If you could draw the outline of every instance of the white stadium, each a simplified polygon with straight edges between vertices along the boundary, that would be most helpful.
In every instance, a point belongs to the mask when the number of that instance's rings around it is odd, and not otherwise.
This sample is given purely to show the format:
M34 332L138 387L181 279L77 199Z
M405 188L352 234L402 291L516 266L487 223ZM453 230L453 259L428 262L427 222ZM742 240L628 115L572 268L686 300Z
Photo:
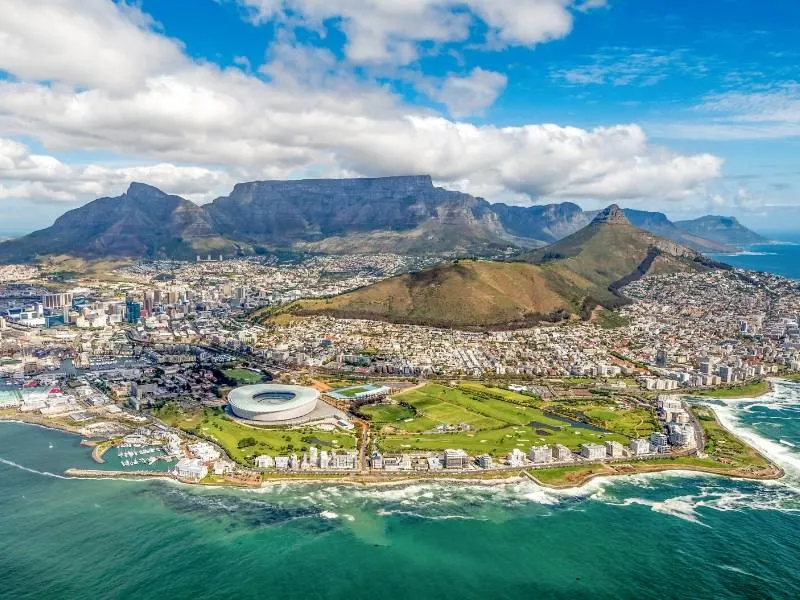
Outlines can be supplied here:
M260 384L242 386L231 390L227 396L232 413L242 419L264 422L276 422L292 420L307 415L315 409L319 396L319 392L313 388L293 385L269 384Z

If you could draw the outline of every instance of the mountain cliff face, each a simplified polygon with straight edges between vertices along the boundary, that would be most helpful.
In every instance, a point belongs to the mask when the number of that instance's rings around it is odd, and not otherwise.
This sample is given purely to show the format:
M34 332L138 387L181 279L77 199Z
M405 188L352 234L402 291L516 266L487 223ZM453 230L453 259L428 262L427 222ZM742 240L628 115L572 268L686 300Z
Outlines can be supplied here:
M586 213L576 204L566 202L561 204L535 205L529 207L509 206L501 203L492 205L493 210L506 230L516 236L533 240L546 244L556 241L586 226L590 220Z
M691 234L729 246L744 246L768 242L768 240L740 224L736 218L719 216L705 216L693 220L679 221L675 223L676 227Z
M329 180L261 181L237 184L231 194L202 207L177 196L172 196L146 184L132 183L127 192L116 198L101 198L62 215L50 228L0 244L0 262L33 260L46 255L64 254L84 258L152 258L156 257L191 258L197 253L249 253L263 248L336 253L366 253L385 252L455 256L475 255L492 256L516 250L538 248L569 236L587 226L596 213L584 212L577 204L567 203L523 207L491 204L480 198L434 186L429 175ZM703 252L733 251L732 243L744 244L764 240L731 219L712 217L675 225L661 213L626 210L625 215L637 226L663 238ZM707 240L696 231L702 231L720 241Z
M509 245L511 237L504 230L488 201L465 194L436 187L429 176L403 176L395 177L330 180L266 181L237 184L229 196L219 198L204 208L220 234L253 243L274 246L291 246L298 244L307 249L338 252L365 252L380 251L413 252L479 251L493 245Z
M139 183L132 183L124 195L101 198L64 214L49 228L0 244L0 258L6 262L32 260L42 256L66 254L88 258L123 257L188 257L194 253L195 246L207 249L229 246L215 232L214 227L201 207L180 197L168 195L154 187Z

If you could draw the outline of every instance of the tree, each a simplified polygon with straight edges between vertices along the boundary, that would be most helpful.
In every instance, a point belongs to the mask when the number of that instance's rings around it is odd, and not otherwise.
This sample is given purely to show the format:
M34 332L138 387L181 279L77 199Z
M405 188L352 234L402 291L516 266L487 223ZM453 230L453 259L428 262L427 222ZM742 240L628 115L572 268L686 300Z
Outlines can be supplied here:
M246 437L239 440L237 447L240 449L251 447L257 444L255 438L251 437Z

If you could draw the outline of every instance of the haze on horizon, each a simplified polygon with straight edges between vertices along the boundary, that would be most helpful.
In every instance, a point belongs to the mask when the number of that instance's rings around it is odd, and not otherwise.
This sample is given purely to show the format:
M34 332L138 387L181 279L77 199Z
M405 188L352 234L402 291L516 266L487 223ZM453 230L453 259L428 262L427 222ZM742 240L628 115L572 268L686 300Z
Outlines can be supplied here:
M0 198L3 211L0 235L43 228L62 212L101 196L119 195L135 179L202 203L229 192L237 181L430 173L436 184L511 205L572 201L591 211L615 202L625 207L661 211L676 220L710 213L732 215L755 230L778 230L800 221L800 171L797 166L800 131L800 83L795 79L800 47L796 3L778 0L767 9L745 0L671 6L655 0L405 0L199 0L194 3L110 0L43 0L35 2L0 0Z

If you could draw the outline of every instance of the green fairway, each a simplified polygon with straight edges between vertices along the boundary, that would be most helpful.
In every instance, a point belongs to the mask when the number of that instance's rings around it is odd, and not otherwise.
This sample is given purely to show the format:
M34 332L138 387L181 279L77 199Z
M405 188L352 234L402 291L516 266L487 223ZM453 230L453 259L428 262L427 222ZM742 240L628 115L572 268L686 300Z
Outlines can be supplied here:
M256 384L260 382L264 379L263 375L254 371L247 369L235 368L237 369L226 369L221 372L228 378L235 381L239 385L243 385Z
M310 428L294 429L269 429L244 425L231 420L219 409L208 409L185 412L171 403L156 412L156 416L171 426L211 440L223 447L230 457L241 464L253 465L253 457L261 454L278 455L287 455L293 452L300 454L313 445L321 449L330 449L334 448L353 449L355 445L355 439L353 435L342 433L332 433ZM248 438L252 438L256 444L240 448L240 443Z
M516 447L526 453L532 445L553 444L560 443L576 451L582 443L600 443L613 440L628 444L628 438L614 433L603 433L575 427L566 427L559 431L523 426L508 426L503 428L476 432L461 432L434 434L391 434L382 436L379 443L382 450L386 452L399 452L413 450L443 450L449 448L461 448L472 454L489 454L496 457L502 457Z

